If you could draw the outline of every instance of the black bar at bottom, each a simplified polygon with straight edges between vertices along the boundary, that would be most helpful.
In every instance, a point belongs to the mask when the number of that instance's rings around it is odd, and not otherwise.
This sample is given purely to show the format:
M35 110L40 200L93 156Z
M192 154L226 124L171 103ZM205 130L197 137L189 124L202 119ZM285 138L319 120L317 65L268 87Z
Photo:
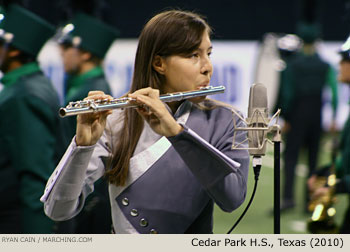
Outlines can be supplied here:
M280 234L280 142L274 142L274 234Z

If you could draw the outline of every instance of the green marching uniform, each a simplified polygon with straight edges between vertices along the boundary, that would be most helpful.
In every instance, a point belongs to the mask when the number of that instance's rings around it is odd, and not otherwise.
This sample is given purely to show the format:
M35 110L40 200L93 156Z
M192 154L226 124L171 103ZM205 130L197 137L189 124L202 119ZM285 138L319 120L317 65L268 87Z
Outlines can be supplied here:
M321 59L318 54L310 55L305 55L302 53L298 53L287 62L287 67L281 76L282 104L282 109L285 120L289 122L291 127L286 137L285 162L285 178L284 193L283 197L285 201L294 199L293 194L294 187L295 169L298 159L299 150L305 145L308 149L309 177L315 171L317 163L319 146L322 130L322 92L326 84L330 86L333 96L332 100L333 114L334 116L337 106L337 89L336 74L332 67Z
M82 100L88 96L89 91L99 90L111 95L111 89L105 77L101 62L113 42L119 36L119 31L97 19L84 13L79 12L75 15L72 21L74 29L67 34L63 34L60 43L69 47L75 47L83 51L89 52L93 57L97 58L99 63L95 63L95 67L81 74L74 74L68 75L66 89L65 103ZM110 233L112 223L110 209L110 205L108 193L108 185L103 177L95 183L95 190L87 199L84 209L74 218L62 223L59 227L58 231L62 233ZM71 140L74 136L76 131L76 117L69 117L64 119L66 126L66 137ZM78 37L79 44L75 43Z
M346 194L348 198L348 205L342 222L338 233L346 234L350 234L350 114L348 114L347 120L342 130L341 135L339 146L335 160L332 165L335 166L336 183L334 193L339 194ZM348 71L350 63L350 36L349 36L338 52L341 57L340 64L339 62L340 67L339 80L349 85L350 84L350 80L348 76ZM320 170L316 175L320 175L320 173L324 171ZM330 171L325 170L327 175ZM327 167L324 168L327 169Z
M0 209L0 233L53 233L54 223L44 214L43 205L39 200L47 180L57 164L64 146L61 144L59 122L57 114L59 107L59 99L57 94L49 80L40 69L37 62L29 62L19 67L6 73L0 81L5 85L0 94L0 112L2 116L0 123L0 193L2 197ZM54 29L43 20L21 7L15 5L10 6L5 16L5 23L2 28L13 35L11 46L30 55L35 58L40 49L48 38L54 34ZM26 27L22 28L25 22Z
M336 175L337 181L335 191L337 194L344 193L348 194L348 198L349 202L342 225L340 228L340 233L345 233L350 234L350 115L349 115L346 123L343 129L339 149L339 155L336 160Z
M286 145L284 154L285 168L283 197L281 209L293 207L295 203L294 194L294 188L295 170L298 160L299 152L304 145L308 151L308 178L316 169L318 157L320 140L322 133L322 96L324 88L328 85L332 92L332 99L333 117L335 118L338 100L337 91L337 82L335 70L319 56L314 46L314 42L318 36L317 26L301 24L298 29L299 36L303 39L304 43L303 49L291 56L286 61L286 68L281 74L280 99L282 112L281 116L289 123L290 128L286 135ZM306 194L305 207L307 206L308 198L308 193L306 189Z
M329 164L315 171L315 175L318 177L327 177L331 174L335 172L336 178L336 182L334 188L334 193L339 194L347 194L348 198L348 206L343 220L339 229L339 233L346 234L350 234L350 114L348 114L347 120L342 130L339 144L337 147L336 152L332 153L332 163ZM341 50L337 53L341 54L339 80L347 84L350 84L350 80L346 76L346 68L342 69L341 64L350 64L350 35L347 40L341 47ZM333 228L332 221L326 224L330 224L329 228ZM328 183L324 186L329 187ZM331 192L331 196L333 196L333 192ZM334 199L330 196L330 200Z

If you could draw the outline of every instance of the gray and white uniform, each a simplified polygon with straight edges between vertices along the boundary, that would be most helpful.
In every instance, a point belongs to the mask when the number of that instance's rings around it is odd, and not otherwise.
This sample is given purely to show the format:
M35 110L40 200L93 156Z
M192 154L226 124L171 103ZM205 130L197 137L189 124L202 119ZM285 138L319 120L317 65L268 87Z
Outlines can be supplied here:
M246 150L231 150L234 132L234 120L237 127L244 127L244 123L237 116L232 114L231 108L219 105L210 110L202 110L187 100L181 104L174 117L184 128L183 132L173 137L166 137L156 134L146 122L133 156L130 160L130 166L126 186L109 185L109 189L114 229L116 233L212 233L213 225L212 221L213 207L214 202L224 211L231 212L242 204L246 195L249 160L249 155ZM60 221L74 217L82 209L86 196L93 191L93 185L104 173L123 121L121 110L114 110L107 120L106 130L96 145L86 147L76 146L74 139L47 184L44 194L41 199L44 203L45 212L50 218ZM242 142L246 137L246 132L236 132L236 142Z

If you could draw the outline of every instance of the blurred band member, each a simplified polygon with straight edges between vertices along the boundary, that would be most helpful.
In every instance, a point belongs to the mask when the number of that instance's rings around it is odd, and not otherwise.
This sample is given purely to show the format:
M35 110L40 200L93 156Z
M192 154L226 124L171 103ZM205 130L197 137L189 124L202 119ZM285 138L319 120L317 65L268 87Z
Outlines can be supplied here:
M4 75L1 81L4 87L0 94L0 112L2 116L0 123L0 194L2 198L0 206L0 233L53 233L54 222L46 217L43 210L43 205L39 200L47 180L57 164L56 160L60 157L58 151L61 137L57 112L59 108L59 100L57 94L48 78L44 76L36 60L39 51L47 40L54 34L54 28L41 18L17 5L10 5L6 10L4 19L1 24L0 53L0 60L1 70Z

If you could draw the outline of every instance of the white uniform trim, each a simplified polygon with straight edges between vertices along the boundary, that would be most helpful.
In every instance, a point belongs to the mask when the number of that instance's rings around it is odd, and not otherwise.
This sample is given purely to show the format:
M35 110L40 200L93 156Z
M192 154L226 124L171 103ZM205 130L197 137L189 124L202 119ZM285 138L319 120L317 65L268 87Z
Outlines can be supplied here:
M238 168L242 165L241 164L235 161L228 157L224 154L211 145L206 141L200 137L197 133L190 129L188 129L189 134L190 134L196 138L199 141L203 144L205 145L214 152L218 155L222 157L226 162L230 163L233 167Z

